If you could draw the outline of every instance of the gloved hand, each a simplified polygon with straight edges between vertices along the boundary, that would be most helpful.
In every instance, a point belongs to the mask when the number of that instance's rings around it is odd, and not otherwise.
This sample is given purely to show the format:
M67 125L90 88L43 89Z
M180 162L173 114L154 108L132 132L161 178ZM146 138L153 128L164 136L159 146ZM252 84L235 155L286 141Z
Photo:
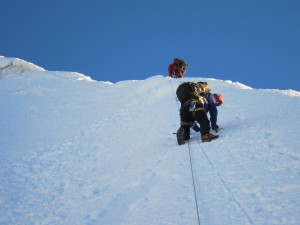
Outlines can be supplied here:
M217 124L212 126L212 130L214 130L216 132L220 131L219 130L219 126Z

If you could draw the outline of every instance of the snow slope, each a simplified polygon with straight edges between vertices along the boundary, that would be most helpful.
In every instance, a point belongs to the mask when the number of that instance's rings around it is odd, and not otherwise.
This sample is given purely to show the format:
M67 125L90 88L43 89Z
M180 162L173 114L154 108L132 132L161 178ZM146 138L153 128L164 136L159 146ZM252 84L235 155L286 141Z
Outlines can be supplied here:
M175 80L162 76L154 76L144 80L135 81L131 80L115 83L95 81L81 74L68 72L51 72L24 61L20 65L18 60L0 57L0 68L0 224L53 224L150 225L195 225L200 223L205 225L260 224L300 224L300 172L299 133L300 93L292 90L256 90L239 83L205 78ZM179 125L178 104L174 95L177 86L184 81L201 81L208 81L213 91L224 95L225 102L219 109L219 125L225 129L219 131L220 139L207 143L201 144L198 133L194 133L189 143L178 147L174 134ZM7 65L18 65L11 68Z

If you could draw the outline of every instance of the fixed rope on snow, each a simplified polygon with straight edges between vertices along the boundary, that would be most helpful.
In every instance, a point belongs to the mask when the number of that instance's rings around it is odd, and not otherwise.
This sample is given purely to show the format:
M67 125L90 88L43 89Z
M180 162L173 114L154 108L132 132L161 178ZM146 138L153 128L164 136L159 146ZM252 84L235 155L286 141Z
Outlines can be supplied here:
M216 174L219 179L227 191L231 196L233 200L238 206L241 210L247 219L250 224L253 224L253 222L249 215L248 214L237 199L236 198L227 184L224 180L221 175L216 168L204 150L203 145L201 145L199 141L194 134L195 139L196 137L197 142L200 147L202 153L208 162L211 167L212 167Z
M200 221L198 205L196 189L195 184L194 174L192 161L191 152L190 142L188 141L189 156L190 162L190 167L192 178L192 183L194 192L194 196L196 209L198 224L200 225ZM172 79L169 79L173 95L175 99L178 109L179 111L180 109L175 93L172 83Z

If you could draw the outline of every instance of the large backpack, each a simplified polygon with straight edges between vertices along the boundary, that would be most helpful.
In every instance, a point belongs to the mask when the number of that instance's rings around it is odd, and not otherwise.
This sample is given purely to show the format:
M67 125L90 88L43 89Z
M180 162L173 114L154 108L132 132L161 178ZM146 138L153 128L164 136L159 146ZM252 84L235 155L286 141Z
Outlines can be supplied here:
M176 59L174 63L175 67L181 70L186 70L188 65L185 61L180 59Z
M207 93L211 91L211 89L209 87L207 82L197 82L199 88L202 93L205 92L203 93Z
M176 94L178 99L182 104L186 102L186 101L190 99L194 99L198 100L200 97L201 89L200 91L198 83L190 82L186 82L179 85L176 91Z

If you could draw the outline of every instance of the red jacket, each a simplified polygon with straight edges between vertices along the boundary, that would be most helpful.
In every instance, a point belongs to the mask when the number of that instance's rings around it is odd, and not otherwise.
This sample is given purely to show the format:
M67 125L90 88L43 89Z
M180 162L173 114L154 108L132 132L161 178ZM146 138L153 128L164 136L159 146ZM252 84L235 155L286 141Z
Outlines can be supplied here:
M173 62L172 64L170 64L168 68L168 72L170 77L181 78L184 76L184 72L186 71L180 71L174 64Z

